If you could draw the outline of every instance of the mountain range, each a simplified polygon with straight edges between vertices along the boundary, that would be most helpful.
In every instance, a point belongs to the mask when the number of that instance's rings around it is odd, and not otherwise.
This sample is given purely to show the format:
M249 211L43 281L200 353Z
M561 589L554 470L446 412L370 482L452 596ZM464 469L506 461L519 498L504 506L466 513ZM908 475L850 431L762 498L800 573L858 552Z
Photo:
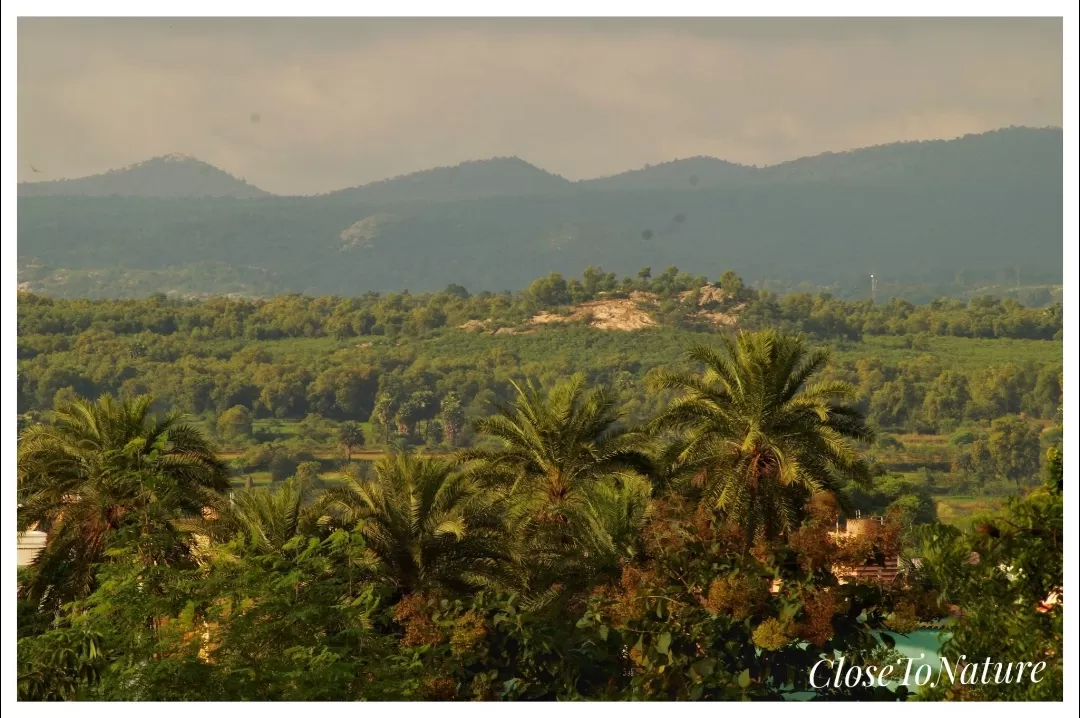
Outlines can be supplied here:
M257 272L259 289L344 293L439 289L454 281L473 290L515 288L550 270L576 275L589 263L622 273L674 265L710 276L731 267L750 279L784 277L820 282L847 280L876 270L911 277L1023 265L1043 274L1061 276L1063 142L1062 129L1009 128L950 140L899 143L803 158L759 169L706 156L682 159L595 179L571 181L516 158L495 158L427 170L312 197L278 197L190 156L169 155L91 177L19 184L18 242L22 280L32 289L63 294L74 276L109 276L114 284L117 272L154 272L152 281L126 283L131 286L159 284L172 268L190 280L198 263L212 263L225 291L243 291L245 277ZM88 293L108 296L107 284Z
M454 201L487 197L522 196L562 193L585 189L614 190L705 189L730 187L780 181L875 180L894 177L954 174L961 177L1014 162L1018 171L1041 168L1045 162L1060 161L1061 129L1010 128L956 139L895 143L836 153L829 152L760 168L706 156L679 159L605 177L573 181L541 169L517 157L500 157L429 169L327 193L320 196L375 203L426 201ZM278 197L190 155L172 154L154 158L126 167L82 178L18 183L18 196L118 196L172 198L228 197L242 199Z

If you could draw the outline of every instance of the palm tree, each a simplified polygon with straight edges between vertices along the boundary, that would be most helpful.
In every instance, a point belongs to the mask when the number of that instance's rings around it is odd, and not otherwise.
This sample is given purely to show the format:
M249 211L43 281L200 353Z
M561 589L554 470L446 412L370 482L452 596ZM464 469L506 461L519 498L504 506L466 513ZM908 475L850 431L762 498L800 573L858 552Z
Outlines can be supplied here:
M516 492L533 494L547 505L547 511L554 515L577 498L584 489L599 482L648 471L651 467L644 433L619 426L623 414L616 408L616 396L604 387L586 391L583 377L579 375L556 386L545 396L532 382L523 387L511 382L517 392L517 399L511 407L499 407L496 415L479 420L476 425L477 432L500 439L504 446L497 449L472 449L459 452L460 460L474 462L475 468L510 485Z
M675 434L675 445L667 451L670 475L688 481L702 502L742 528L746 541L779 536L796 525L807 498L822 491L833 491L842 499L840 479L862 483L868 480L868 467L853 442L870 442L874 435L851 404L856 389L844 381L809 381L826 366L830 354L824 349L809 351L800 337L769 330L722 338L723 352L701 344L690 349L687 356L706 367L703 375L660 370L650 377L650 384L656 390L675 390L681 393L650 425L652 432Z
M652 467L644 434L620 426L621 412L617 409L615 395L603 388L586 391L583 377L576 376L552 389L546 396L531 383L524 387L514 384L518 397L512 406L499 408L497 415L477 421L477 432L500 439L504 446L496 449L475 449L460 451L458 459L469 464L469 473L480 478L491 490L502 492L508 505L507 524L513 530L515 552L525 562L518 566L518 580L523 590L536 596L552 596L552 586L561 586L567 593L615 567L617 560L632 544L636 531L625 531L627 523L640 525L649 489L644 478Z
M377 438L388 445L391 443L390 423L396 409L397 399L387 392L381 392L376 395L374 406L371 413L371 421L373 425L378 427Z
M439 418L441 422L443 431L443 437L446 443L452 446L456 445L465 416L464 408L459 397L456 392L450 391L441 399Z
M197 430L181 421L178 415L152 416L152 397L143 396L121 402L105 395L95 402L79 398L54 410L50 423L30 426L21 433L17 454L17 475L20 506L18 518L19 531L34 525L48 534L47 544L35 561L33 576L22 587L28 598L61 602L87 595L94 586L97 565L107 560L106 552L118 542L133 539L140 561L172 561L186 556L186 544L170 527L171 519L198 513L216 493L229 487L229 471Z
M339 429L337 437L338 443L346 451L346 461L351 461L351 455L354 448L361 447L365 444L365 436L362 428L357 422L349 421L342 424Z
M386 571L402 590L407 592L440 587L462 590L499 583L505 544L500 513L493 493L485 490L475 479L455 470L450 462L402 453L386 455L376 462L370 479L348 477L345 485L324 491L316 505L331 525L349 528L358 526L370 550L377 555Z
M309 502L311 483L297 478L290 478L276 487L247 488L220 497L199 516L180 519L173 522L174 527L208 541L211 547L219 547L239 537L244 548L264 554L281 550L284 545L297 536L310 536L317 533L319 515Z

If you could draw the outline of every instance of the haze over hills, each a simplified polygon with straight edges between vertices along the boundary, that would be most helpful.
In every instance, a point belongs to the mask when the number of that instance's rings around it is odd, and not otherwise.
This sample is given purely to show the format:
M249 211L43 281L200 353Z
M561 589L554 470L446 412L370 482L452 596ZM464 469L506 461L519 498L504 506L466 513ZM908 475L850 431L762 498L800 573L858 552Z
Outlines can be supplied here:
M170 198L193 197L230 197L240 199L267 197L272 195L214 166L184 154L171 154L157 157L129 166L82 178L34 182L22 182L17 185L19 197L64 196L121 196Z
M756 168L706 156L689 157L625 172L612 176L580 181L578 185L592 189L617 190L640 189L700 189L729 186L735 183L752 181L760 171Z
M517 157L500 157L491 159L466 162L454 166L434 168L356 187L335 191L326 196L364 202L391 203L415 201L452 201L485 197L522 196L564 191L572 185L569 180L541 169Z
M160 284L171 268L189 287L198 262L214 263L213 279L198 282L199 292L273 291L354 294L366 291L434 290L456 282L473 291L515 289L552 270L575 276L590 263L626 275L648 265L657 271L671 264L713 278L730 267L748 279L779 278L823 283L861 281L872 271L902 277L942 276L1023 266L1025 272L1053 278L1062 275L1062 129L1012 128L948 141L904 143L812 157L760 169L703 157L674 161L606 178L572 182L515 158L501 158L430 170L316 197L274 197L230 177L235 184L200 185L166 180L175 163L145 163L142 195L103 191L100 181L114 172L63 185L65 191L88 187L83 196L28 196L20 184L18 240L22 280L34 291L108 296L109 286L85 289L92 276L114 283L117 267L134 274L153 272L152 279L130 278L127 288ZM183 161L178 176L189 178L196 161ZM146 196L154 189L171 188L161 197Z
M841 152L827 153L801 158L762 169L761 173L773 180L851 180L855 181L916 178L921 177L967 181L982 175L1008 172L1014 180L1022 177L1034 180L1044 179L1050 171L1063 172L1062 128L1037 128L1014 127L948 140L934 140L888 144Z
M747 166L708 156L679 159L603 177L573 181L538 167L518 157L501 157L463 162L453 166L438 167L318 195L360 202L391 204L418 201L455 201L488 197L543 195L582 189L623 190L652 189L708 189L784 181L862 180L895 177L954 174L958 177L976 175L1012 164L1017 171L1040 170L1049 164L1062 162L1061 128L1007 128L954 139L895 143L839 152L829 152L763 167ZM170 154L93 176L74 179L18 183L19 196L72 196L211 197L255 198L276 196L203 161L187 155Z

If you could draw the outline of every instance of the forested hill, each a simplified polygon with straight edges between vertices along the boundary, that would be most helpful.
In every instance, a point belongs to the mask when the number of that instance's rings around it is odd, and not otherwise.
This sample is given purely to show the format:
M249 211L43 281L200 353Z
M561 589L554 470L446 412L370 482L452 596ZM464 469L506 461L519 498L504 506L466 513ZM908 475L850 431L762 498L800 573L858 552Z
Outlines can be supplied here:
M451 201L489 197L537 195L568 190L573 183L560 176L549 173L516 157L507 157L478 161L465 162L455 166L435 168L365 185L332 192L328 196L366 203L385 203Z
M272 196L270 194L218 168L189 156L180 154L172 154L153 158L130 166L83 178L18 183L18 197L71 196L93 196L98 197L121 196L174 198L179 197L228 197L244 199Z
M598 180L570 182L512 157L438 169L318 197L242 199L213 192L174 192L166 197L25 196L28 185L20 185L18 224L20 282L33 291L70 296L121 296L125 287L155 286L162 291L190 291L192 276L199 276L198 293L264 294L266 290L353 295L366 291L435 290L457 282L473 291L515 289L550 271L575 274L587 265L602 265L622 275L677 264L713 278L731 267L749 280L780 279L862 286L873 271L888 280L963 279L1018 269L1027 280L1060 281L1062 262L1062 130L1013 128L949 141L898 144L807 158L766 168L740 166L710 158L682 160ZM212 279L192 267L205 262L215 267Z

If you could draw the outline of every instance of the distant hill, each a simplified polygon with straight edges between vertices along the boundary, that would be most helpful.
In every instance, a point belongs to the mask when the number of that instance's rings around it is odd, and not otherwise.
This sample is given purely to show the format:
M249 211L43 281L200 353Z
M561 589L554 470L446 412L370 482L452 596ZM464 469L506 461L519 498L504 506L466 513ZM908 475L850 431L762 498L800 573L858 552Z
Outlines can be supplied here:
M1008 168L1015 174L1038 177L1055 164L1061 169L1063 158L1062 130L1058 128L1037 129L1020 127L1003 129L949 140L900 142L841 152L828 152L761 168L733 163L712 157L702 156L662 163L608 177L579 181L577 186L609 190L647 189L652 190L683 190L687 191L791 182L857 182L869 180L955 179L974 178L985 173L993 174Z
M396 203L420 201L454 201L488 197L540 195L564 191L570 188L571 183L563 177L542 170L516 157L503 157L485 160L465 162L454 166L434 168L368 184L329 193L330 197L368 203Z
M28 257L20 259L18 270L19 290L56 297L99 299L138 298L158 293L181 298L196 298L214 295L253 297L271 296L284 290L270 272L254 267L232 266L217 262L194 262L187 264L177 264L158 269L127 269L120 267L109 267L97 269L53 269L40 263L36 258Z
M659 189L670 190L699 190L731 186L735 184L751 181L760 170L756 168L706 156L700 156L667 162L621 173L613 176L579 181L577 185L590 189L619 190Z
M245 199L273 196L268 193L211 165L186 155L172 154L150 159L130 166L83 178L38 182L22 182L18 184L18 197L67 196L105 197L112 196L170 198L225 197Z
M735 269L747 279L863 285L872 271L887 281L944 281L1021 267L1026 281L1059 281L1062 272L1063 136L1061 129L1009 129L946 141L897 144L807 158L765 168L746 167L709 158L681 160L599 180L572 183L512 157L441 168L318 197L266 197L254 203L227 196L19 196L18 256L36 257L52 278L36 279L35 291L102 295L114 290L103 278L94 290L79 288L117 268L127 271L125 293L137 292L162 276L137 272L172 270L179 291L255 292L265 287L310 293L358 294L365 291L436 290L456 282L473 291L515 289L552 270L575 276L590 263L624 275L673 265L715 280L724 269ZM217 268L208 281L193 282L192 262L214 262Z
M976 181L978 177L1008 173L1014 181L1020 179L1042 181L1055 169L1060 173L1063 168L1063 136L1061 128L1036 128L1014 127L948 140L901 142L842 152L828 153L802 158L761 169L759 174L769 182L788 181L822 181L913 180L926 179Z

